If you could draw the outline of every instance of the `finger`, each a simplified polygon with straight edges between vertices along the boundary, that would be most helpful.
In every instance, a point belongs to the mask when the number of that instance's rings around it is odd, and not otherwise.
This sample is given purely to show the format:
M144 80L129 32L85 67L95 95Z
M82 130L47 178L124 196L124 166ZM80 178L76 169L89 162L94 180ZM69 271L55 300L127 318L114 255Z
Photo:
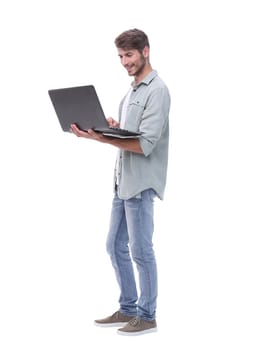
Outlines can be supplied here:
M107 118L108 125L111 127L113 126L113 118Z
M112 118L108 118L107 120L110 127L118 127L119 125L119 123L115 120Z
M84 138L87 133L84 132L78 128L76 124L72 124L70 128L73 133L78 137L83 137L84 135Z
M97 137L99 135L92 129L88 129L88 131L87 131L89 135L93 137Z
M79 130L75 124L71 124L70 129L71 131L75 133L79 131Z

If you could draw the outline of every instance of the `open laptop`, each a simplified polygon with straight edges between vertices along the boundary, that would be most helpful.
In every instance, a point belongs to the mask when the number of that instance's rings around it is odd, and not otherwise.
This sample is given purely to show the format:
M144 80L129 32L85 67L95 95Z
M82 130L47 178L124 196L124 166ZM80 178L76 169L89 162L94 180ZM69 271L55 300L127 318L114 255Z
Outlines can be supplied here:
M70 132L70 125L74 123L81 129L85 131L92 129L97 132L100 132L107 136L122 138L135 138L140 137L141 133L118 128L113 128L109 127L94 86L92 85L88 85L86 86L79 86L48 90L49 95L63 131Z

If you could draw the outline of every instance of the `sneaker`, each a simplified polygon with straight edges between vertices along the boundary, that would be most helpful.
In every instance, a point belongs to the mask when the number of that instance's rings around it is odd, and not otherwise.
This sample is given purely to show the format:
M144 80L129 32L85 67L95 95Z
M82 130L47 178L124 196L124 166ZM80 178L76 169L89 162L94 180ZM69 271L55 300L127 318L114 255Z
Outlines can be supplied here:
M135 317L129 321L123 328L118 329L118 334L122 335L126 335L130 336L139 335L147 333L156 332L157 330L157 325L155 320L149 321L144 320L137 317Z
M96 326L107 327L123 326L129 322L130 320L134 318L134 316L130 316L123 314L119 311L117 311L112 315L108 317L101 319L95 320L94 323Z

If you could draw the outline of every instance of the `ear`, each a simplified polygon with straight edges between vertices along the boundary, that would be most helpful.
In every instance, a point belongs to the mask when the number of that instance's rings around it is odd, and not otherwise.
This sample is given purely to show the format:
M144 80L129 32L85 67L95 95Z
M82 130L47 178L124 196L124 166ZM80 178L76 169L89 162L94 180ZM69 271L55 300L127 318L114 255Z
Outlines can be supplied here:
M148 46L145 46L142 52L143 56L146 58L150 57L149 56L150 50Z

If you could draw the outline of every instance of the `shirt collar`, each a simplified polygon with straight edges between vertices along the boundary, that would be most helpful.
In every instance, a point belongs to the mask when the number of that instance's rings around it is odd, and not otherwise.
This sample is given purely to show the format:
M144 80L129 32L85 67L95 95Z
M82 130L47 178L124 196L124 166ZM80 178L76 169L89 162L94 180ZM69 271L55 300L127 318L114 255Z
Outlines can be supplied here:
M158 74L156 70L152 70L140 83L136 85L133 81L131 85L135 91L141 84L149 85L151 82Z

